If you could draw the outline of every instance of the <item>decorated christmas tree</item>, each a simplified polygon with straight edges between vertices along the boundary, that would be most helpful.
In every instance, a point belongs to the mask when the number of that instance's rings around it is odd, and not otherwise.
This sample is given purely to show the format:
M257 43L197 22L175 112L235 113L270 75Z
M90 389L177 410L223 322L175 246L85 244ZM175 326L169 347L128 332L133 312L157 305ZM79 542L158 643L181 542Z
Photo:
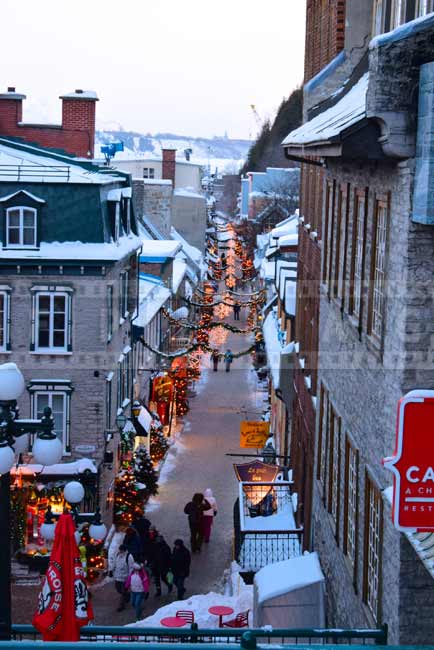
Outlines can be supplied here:
M130 469L123 469L118 475L115 480L114 491L114 523L127 525L131 524L136 512L140 511L143 505L143 495L136 485L137 483L135 472Z
M157 463L163 459L169 447L168 441L164 435L161 426L157 427L151 426L150 453L151 459L153 463Z
M149 496L158 494L158 478L151 459L144 447L140 447L135 451L134 462L134 468L135 486L140 492L142 496L146 501Z

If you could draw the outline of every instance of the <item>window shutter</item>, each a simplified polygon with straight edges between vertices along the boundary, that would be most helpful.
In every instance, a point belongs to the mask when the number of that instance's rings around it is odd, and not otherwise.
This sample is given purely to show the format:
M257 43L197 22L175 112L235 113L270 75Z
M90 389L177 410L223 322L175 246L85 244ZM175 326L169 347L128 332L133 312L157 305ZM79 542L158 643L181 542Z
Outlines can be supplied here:
M72 351L72 295L68 293L67 300L67 309L68 313L67 318L68 316L67 327L67 349L68 351Z
M35 351L36 329L36 305L37 295L33 293L31 297L31 334L30 351Z

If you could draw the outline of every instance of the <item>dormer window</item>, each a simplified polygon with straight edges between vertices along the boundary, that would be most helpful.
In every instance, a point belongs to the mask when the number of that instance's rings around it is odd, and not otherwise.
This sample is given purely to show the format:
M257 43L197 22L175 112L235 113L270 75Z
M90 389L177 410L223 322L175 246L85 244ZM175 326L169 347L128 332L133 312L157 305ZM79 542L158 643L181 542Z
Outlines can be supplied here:
M19 247L28 248L33 248L37 246L37 210L33 208L22 206L14 206L6 210L6 246L15 248Z

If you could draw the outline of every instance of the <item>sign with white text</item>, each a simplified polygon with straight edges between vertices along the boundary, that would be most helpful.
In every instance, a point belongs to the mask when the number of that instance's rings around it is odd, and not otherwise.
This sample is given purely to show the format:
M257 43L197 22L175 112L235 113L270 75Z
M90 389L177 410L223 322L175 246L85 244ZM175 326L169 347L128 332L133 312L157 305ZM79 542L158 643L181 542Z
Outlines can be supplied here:
M396 432L396 445L394 455L383 460L383 466L394 474L394 482L392 515L393 523L398 530L406 532L423 531L434 531L434 391L422 390L414 390L407 394L399 401Z

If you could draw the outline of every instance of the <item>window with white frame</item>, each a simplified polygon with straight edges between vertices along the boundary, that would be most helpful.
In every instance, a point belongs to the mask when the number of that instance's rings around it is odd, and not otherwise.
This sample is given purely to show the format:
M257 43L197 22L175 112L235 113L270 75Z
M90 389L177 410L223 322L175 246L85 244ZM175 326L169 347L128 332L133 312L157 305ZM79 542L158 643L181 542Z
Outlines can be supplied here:
M39 390L34 392L33 397L33 418L40 419L43 415L45 407L50 407L52 411L52 415L54 422L54 431L56 435L62 442L65 454L69 451L69 425L70 395L68 392L56 391L47 391Z
M379 623L380 613L380 590L381 568L382 538L382 500L380 491L376 486L368 474L366 474L365 495L365 545L363 591L363 600L370 611L376 623Z
M0 352L4 352L10 350L10 287L2 288L0 286Z
M345 459L345 496L344 519L344 552L355 571L357 560L358 512L358 466L359 462L358 455L358 451L352 445L348 437L346 438Z
M151 167L147 167L143 168L143 178L152 179L156 178L155 177L155 168Z
M6 247L16 247L33 248L37 246L37 210L33 208L23 206L21 207L11 207L6 210Z
M129 274L127 270L125 270L120 273L119 280L119 315L121 323L128 315L128 301L129 279Z
M387 222L388 212L387 201L377 200L375 206L373 233L373 257L371 271L371 298L370 321L370 331L376 338L381 339L383 329L385 294L385 277L386 255L387 233Z
M70 293L61 291L48 291L37 291L34 296L34 350L40 352L49 352L56 353L70 351L71 347L70 343L71 339L71 297Z

